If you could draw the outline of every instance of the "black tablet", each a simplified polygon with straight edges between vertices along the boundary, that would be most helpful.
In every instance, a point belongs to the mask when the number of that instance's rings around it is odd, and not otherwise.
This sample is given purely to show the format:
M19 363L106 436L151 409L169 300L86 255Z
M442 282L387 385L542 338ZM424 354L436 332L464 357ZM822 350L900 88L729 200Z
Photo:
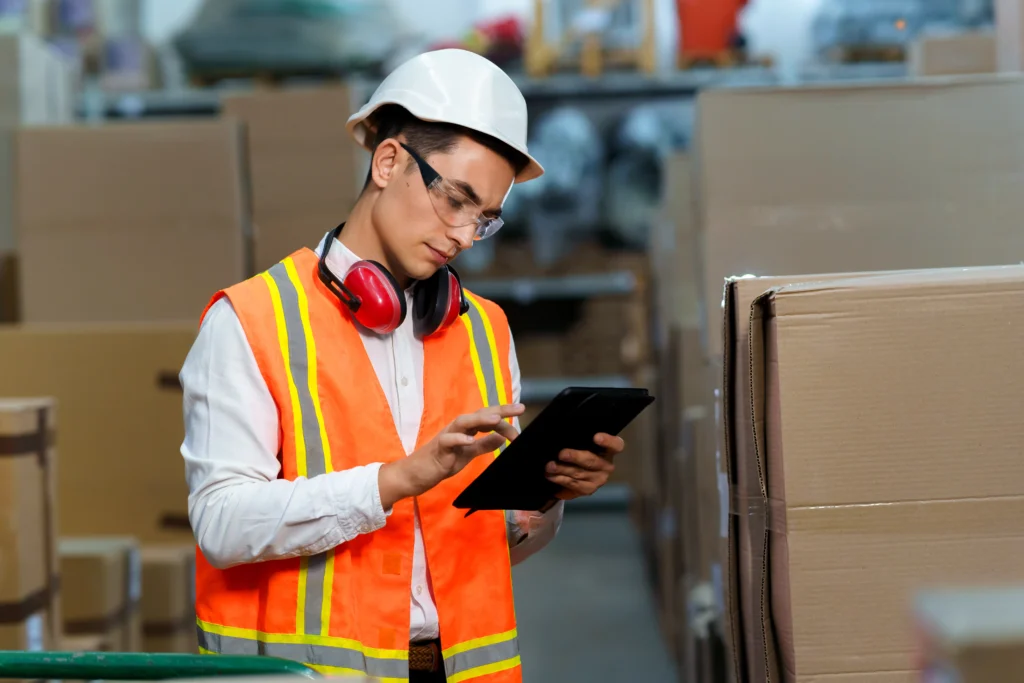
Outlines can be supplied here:
M568 387L553 399L530 423L512 443L472 482L455 499L453 506L460 509L479 510L541 510L553 500L560 487L547 479L545 469L548 463L557 459L560 452L565 449L596 451L599 447L593 441L597 432L617 435L655 400L644 388Z

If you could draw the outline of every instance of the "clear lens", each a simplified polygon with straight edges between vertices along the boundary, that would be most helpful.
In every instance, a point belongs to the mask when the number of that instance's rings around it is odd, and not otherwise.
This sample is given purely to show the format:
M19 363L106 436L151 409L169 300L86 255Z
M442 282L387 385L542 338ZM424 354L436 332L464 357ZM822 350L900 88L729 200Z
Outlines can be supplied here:
M475 239L479 240L492 236L503 226L502 218L493 218L482 216L480 207L461 192L442 178L428 186L428 193L435 211L444 223L451 227L461 227L477 224Z
M477 240L481 240L489 238L499 231L503 225L503 219L499 218L483 218L478 226L475 238Z

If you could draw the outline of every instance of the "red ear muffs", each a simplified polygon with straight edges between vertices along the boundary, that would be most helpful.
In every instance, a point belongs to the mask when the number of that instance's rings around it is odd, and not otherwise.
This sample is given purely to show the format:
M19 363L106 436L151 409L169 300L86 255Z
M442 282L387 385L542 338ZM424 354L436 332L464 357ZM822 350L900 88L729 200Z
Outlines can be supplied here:
M413 302L414 332L419 338L426 338L453 324L457 318L468 310L468 302L462 289L460 278L454 269L448 266L443 266L428 279L417 283Z
M403 322L407 314L405 295L394 276L380 263L370 260L359 261L349 269L342 280L338 280L326 265L326 258L332 242L340 235L343 223L330 234L318 262L318 276L322 283L335 294L360 326L379 334L388 334L396 330ZM444 265L428 279L416 284L413 303L414 333L423 339L454 323L457 318L467 312L470 304L462 288L460 279L455 269Z
M355 319L362 326L379 334L389 334L399 327L406 317L406 302L397 282L384 266L375 261L364 260L356 263L348 270L343 281L344 286L358 302L357 306L348 305Z

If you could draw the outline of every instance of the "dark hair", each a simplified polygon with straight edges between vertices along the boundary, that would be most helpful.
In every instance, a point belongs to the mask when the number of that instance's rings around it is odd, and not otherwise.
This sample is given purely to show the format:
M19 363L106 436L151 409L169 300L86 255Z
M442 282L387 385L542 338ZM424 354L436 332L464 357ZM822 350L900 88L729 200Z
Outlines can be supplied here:
M383 141L403 134L407 145L423 157L436 153L450 153L455 147L459 137L466 137L497 153L512 165L517 176L529 163L529 159L509 145L491 136L454 124L424 121L415 117L403 107L391 103L379 108L370 118L370 127L373 129L370 148L372 154ZM368 173L363 189L370 184L372 177L372 168ZM407 170L411 172L416 166L411 163Z

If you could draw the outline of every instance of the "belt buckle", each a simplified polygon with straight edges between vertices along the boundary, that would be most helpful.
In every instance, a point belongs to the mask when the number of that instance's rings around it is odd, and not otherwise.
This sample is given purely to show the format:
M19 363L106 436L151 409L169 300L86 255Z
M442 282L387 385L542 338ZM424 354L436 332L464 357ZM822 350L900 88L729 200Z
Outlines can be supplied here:
M410 651L411 656L415 651L415 657L410 656L410 669L412 670L430 673L435 673L440 671L442 661L440 647L436 640L411 644Z

